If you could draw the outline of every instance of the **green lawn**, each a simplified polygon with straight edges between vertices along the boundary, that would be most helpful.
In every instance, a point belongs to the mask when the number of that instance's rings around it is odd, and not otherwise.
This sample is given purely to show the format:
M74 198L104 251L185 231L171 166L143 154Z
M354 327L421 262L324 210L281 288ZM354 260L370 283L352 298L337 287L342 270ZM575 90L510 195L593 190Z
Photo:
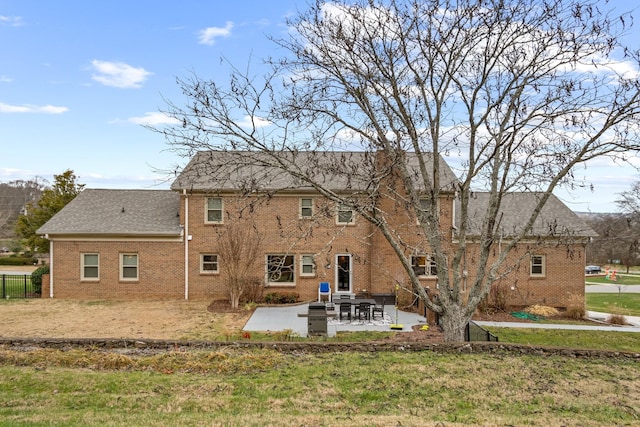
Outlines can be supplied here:
M0 298L6 299L7 298L18 298L35 297L35 292L31 282L31 275L7 275L0 272Z
M486 327L489 331L498 336L500 342L520 344L548 346L605 350L640 352L640 333L628 332L591 331L575 330L548 329L526 328L506 328Z
M640 275L630 275L622 274L624 275L616 274L616 280L607 279L606 276L586 276L585 281L587 285L592 284L599 284L622 285L640 285Z
M585 294L587 310L608 313L636 316L640 316L640 293L625 293L624 291L620 293L587 293Z
M228 426L308 426L338 425L361 426L440 426L469 425L570 426L635 425L640 413L638 391L640 364L628 359L589 359L498 354L441 354L430 352L348 352L313 354L285 354L269 350L227 350L210 352L178 352L141 356L84 351L45 350L26 352L0 351L0 426L158 426L177 425Z

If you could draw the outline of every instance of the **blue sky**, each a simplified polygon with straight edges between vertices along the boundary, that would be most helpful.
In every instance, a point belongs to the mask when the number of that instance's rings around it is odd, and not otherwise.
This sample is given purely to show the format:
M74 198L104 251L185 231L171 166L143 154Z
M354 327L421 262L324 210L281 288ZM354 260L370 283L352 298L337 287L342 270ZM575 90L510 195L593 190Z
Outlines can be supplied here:
M53 176L71 168L89 188L168 188L169 183L161 181L166 176L156 171L171 169L185 160L168 151L163 137L141 126L159 119L158 111L166 105L163 97L179 104L184 100L175 81L176 77L187 77L192 70L201 76L226 80L228 73L220 58L224 56L237 66L258 65L261 58L278 53L264 35L280 36L287 31L284 22L286 16L306 8L306 0L179 1L173 2L154 0L0 0L0 182L39 177L52 181ZM588 176L596 191L558 192L559 196L574 210L600 212L616 210L612 202L640 176L634 169L600 160L577 173L577 177ZM625 0L614 0L607 7L622 11L629 9ZM639 30L629 35L627 42L637 49Z

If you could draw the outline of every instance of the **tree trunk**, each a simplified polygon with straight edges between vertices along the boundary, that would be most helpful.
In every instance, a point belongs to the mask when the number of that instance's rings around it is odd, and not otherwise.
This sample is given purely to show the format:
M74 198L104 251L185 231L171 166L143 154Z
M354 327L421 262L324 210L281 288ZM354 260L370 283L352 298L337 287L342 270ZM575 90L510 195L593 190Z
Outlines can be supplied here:
M461 342L465 341L465 330L468 320L461 312L459 307L452 305L446 308L440 317L441 323L444 333L444 338L446 342Z
M230 291L230 300L231 308L233 309L237 309L239 306L240 292L232 291Z

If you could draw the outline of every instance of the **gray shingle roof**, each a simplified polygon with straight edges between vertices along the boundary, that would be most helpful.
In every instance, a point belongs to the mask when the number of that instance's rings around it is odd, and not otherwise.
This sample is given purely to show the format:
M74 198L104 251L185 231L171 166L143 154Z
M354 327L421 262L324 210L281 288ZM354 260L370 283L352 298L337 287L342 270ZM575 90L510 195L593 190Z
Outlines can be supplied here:
M282 190L311 190L310 185L273 166L274 160L261 153L230 151L204 151L196 154L178 176L171 186L172 190L205 191L231 191L242 190L259 191ZM289 164L294 164L300 174L313 177L315 181L335 191L356 191L368 188L376 171L376 154L369 152L302 152L283 152L279 155ZM451 189L457 178L444 160L440 158L440 174L441 186L443 190ZM413 153L406 153L406 160L410 170L417 174L418 168L418 157ZM429 168L433 158L431 154L426 154L424 158ZM416 185L420 188L420 181L416 179Z
M577 237L594 237L598 234L561 201L556 196L552 195L544 206L537 219L530 235L538 237L571 235ZM511 236L520 231L534 210L541 194L532 192L505 193L502 202L500 212L497 217L500 222L499 230L503 237ZM486 211L489 199L489 193L480 192L474 194L470 201L468 227L468 235L479 235L484 214ZM460 203L456 200L456 225L460 225Z
M179 213L180 209L180 195L170 190L121 190L99 189L85 189L73 200L38 230L38 234L61 235L109 235L132 236L179 236L181 232Z

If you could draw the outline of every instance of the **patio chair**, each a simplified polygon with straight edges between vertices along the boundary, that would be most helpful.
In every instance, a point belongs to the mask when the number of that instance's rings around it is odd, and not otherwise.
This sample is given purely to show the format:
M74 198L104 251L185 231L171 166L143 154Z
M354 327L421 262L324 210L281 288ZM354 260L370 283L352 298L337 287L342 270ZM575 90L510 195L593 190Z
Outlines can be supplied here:
M351 304L349 303L341 303L343 304L338 303L339 307L339 318L341 321L345 313L347 317L350 321L352 319L351 314Z
M327 296L327 301L331 302L331 290L329 282L320 282L318 289L318 302L321 302L323 296Z
M364 317L365 321L370 319L370 312L371 304L367 302L361 302L356 306L355 311L355 315L358 319L362 319Z
M371 314L373 320L375 320L377 315L381 318L379 319L384 319L384 313L385 300L384 296L381 300L382 301L376 301L381 303L377 304L372 307Z

